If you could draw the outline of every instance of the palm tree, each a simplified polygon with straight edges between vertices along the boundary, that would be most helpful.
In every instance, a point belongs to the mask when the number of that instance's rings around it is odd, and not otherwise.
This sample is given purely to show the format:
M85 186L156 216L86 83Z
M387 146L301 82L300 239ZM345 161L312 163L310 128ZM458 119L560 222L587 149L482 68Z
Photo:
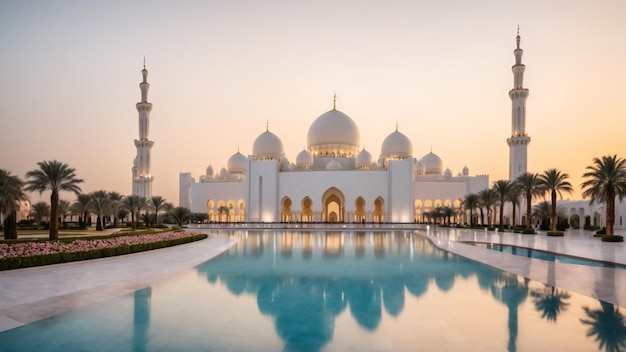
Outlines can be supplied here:
M49 240L58 240L58 214L59 192L64 191L73 192L78 195L81 190L78 184L84 181L76 177L75 170L64 163L54 160L52 161L46 161L38 162L39 168L26 173L26 177L29 179L26 184L25 191L37 191L41 194L45 191L51 190L50 203L51 208L50 215L50 227Z
M619 158L615 155L611 156L603 156L600 158L593 158L594 165L586 166L588 171L583 174L583 178L588 178L582 184L583 192L582 196L585 198L589 197L591 205L595 202L605 202L606 206L606 236L613 236L615 216L615 199L617 196L621 202L626 194L626 159Z
M479 203L479 197L477 194L471 193L465 196L463 201L462 204L464 208L470 212L470 227L474 226L473 221L473 211L478 207Z
M118 213L122 206L122 201L124 197L124 196L119 193L115 192L109 192L108 195L111 202L111 208L113 216L113 226L116 227L118 226Z
M512 203L512 217L511 226L514 227L516 226L516 209L520 204L521 191L517 185L514 181L511 184L511 188L507 197L507 200Z
M501 232L503 229L504 223L504 207L505 203L509 200L509 196L512 188L512 183L508 180L502 179L494 182L492 186L492 189L495 193L498 199L499 209L499 227Z
M92 199L90 194L78 194L76 200L71 207L71 211L75 214L79 216L79 228L85 229L87 225L87 218L91 212L91 203Z
M65 218L68 216L70 209L70 204L68 201L64 200L59 200L58 213L59 222L59 226L62 227L64 223Z
M136 195L132 195L124 198L123 202L123 206L131 212L131 216L132 228L133 232L136 228L135 216L136 214L138 219L140 213L146 206L146 198Z
M450 225L451 223L451 217L455 215L455 209L451 207L447 206L443 208L443 214L447 219L447 224Z
M490 189L485 189L480 191L478 195L480 200L479 201L480 206L484 206L487 209L488 227L491 227L492 223L492 212L493 208L497 205L498 200L498 196L494 190Z
M94 213L97 217L96 224L96 231L103 231L103 217L111 212L111 201L107 192L103 190L99 190L91 193L91 208Z
M178 226L182 228L184 221L191 216L191 212L188 208L179 206L174 208L170 211L170 213L174 218Z
M38 225L41 226L45 218L49 218L50 216L50 205L44 201L39 201L41 202L34 203L31 208L31 212L30 214Z
M166 202L165 198L164 198L160 196L154 196L149 199L149 207L155 212L156 216L155 222L157 226L160 225L159 220L159 212L166 210L166 207L168 203Z
M515 182L521 193L526 199L526 229L531 229L531 206L533 198L543 193L541 189L539 181L538 174L534 173L527 173L529 172L519 175Z
M551 198L551 214L550 218L551 224L551 231L556 231L557 229L556 213L557 195L562 198L562 192L572 193L573 191L572 185L566 180L570 176L554 168L545 170L543 174L539 175L539 180L544 192L550 192Z
M22 189L24 185L23 181L17 176L11 175L10 171L4 169L0 169L0 214L5 214L4 227L4 239L17 239L16 213L19 209L19 202L28 199Z
M124 222L124 218L125 220L129 213L129 210L122 206L120 206L116 213L117 219L121 220L123 224L125 221Z
M545 201L543 201L533 206L532 215L532 217L540 220L542 225L542 230L548 229L547 228L547 222L550 217L550 206L549 202Z

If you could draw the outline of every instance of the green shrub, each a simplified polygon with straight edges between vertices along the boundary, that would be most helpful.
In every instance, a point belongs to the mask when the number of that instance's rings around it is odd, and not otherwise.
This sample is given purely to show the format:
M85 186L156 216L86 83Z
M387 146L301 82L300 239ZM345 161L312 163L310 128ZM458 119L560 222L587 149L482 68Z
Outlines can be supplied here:
M601 237L602 242L624 242L624 240L623 236L617 235L605 235Z
M547 236L560 237L564 236L564 232L562 231L548 231L547 234Z
M535 230L532 228L528 229L523 229L521 233L524 234L536 234Z
M605 235L606 233L606 229L604 226L603 228L597 231L596 234L597 235Z
M196 234L196 235L184 238L152 243L139 244L130 246L124 245L119 247L102 249L80 252L67 252L26 257L16 258L11 258L0 260L0 271L12 269L29 267L84 260L115 256L162 248L188 243L208 238L207 234Z

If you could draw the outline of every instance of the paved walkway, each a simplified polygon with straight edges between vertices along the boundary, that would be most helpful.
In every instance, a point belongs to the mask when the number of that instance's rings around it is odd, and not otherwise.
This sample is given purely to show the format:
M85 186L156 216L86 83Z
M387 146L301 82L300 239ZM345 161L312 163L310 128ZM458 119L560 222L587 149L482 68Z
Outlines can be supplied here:
M117 257L0 272L0 331L4 331L67 311L126 294L153 284L212 258L232 246L234 241L225 237L213 235L209 239L175 247ZM626 264L626 243L603 243L590 232L579 230L569 230L564 237L548 237L544 235L525 235L509 233L498 233L474 230L427 227L423 232L439 247L459 255L542 282L626 307L626 274L626 270L550 262L508 254L459 242L468 241L508 244L615 263ZM215 235L216 230L207 231Z
M116 257L5 271L0 272L0 331L4 331L67 311L127 294L146 287L182 271L207 261L232 246L235 242L225 237L213 236L208 239L188 244Z

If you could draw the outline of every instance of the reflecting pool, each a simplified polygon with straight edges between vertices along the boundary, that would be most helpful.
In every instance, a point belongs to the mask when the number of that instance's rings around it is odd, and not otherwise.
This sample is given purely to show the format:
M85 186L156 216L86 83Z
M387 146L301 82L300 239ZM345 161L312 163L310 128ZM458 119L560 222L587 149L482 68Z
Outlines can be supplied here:
M0 333L0 350L15 351L284 351L555 351L616 351L626 348L626 328L621 308L598 300L532 281L438 250L429 241L410 231L378 232L230 231L222 234L239 240L237 244L219 257L150 287L104 303L69 312L15 329Z

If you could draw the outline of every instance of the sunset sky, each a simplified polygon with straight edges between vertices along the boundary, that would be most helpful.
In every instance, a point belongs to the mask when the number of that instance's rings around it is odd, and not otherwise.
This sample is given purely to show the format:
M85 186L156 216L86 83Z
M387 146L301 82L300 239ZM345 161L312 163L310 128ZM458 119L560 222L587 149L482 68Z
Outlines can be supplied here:
M308 128L317 117L332 108L333 91L337 92L337 109L349 115L360 128L362 144L376 159L383 139L396 128L412 139L415 158L433 151L456 176L466 164L472 174L489 174L490 182L508 177L508 147L505 140L511 135L511 102L507 94L513 85L515 35L519 23L526 68L524 84L531 91L527 103L527 133L533 138L529 146L529 171L538 172L554 167L570 174L576 193L568 198L580 197L581 174L593 158L612 153L626 158L626 1L325 1L0 1L0 166L23 178L39 161L56 159L70 165L84 181L83 191L105 190L131 194L131 168L136 152L133 140L138 137L138 114L134 104L140 100L139 86L144 54L149 72L151 112L150 138L155 141L152 153L153 192L178 205L178 172L190 172L197 180L210 163L218 172L237 149L251 155L253 140L268 126L282 141L290 162L305 147ZM61 197L73 201L75 196L67 194Z

